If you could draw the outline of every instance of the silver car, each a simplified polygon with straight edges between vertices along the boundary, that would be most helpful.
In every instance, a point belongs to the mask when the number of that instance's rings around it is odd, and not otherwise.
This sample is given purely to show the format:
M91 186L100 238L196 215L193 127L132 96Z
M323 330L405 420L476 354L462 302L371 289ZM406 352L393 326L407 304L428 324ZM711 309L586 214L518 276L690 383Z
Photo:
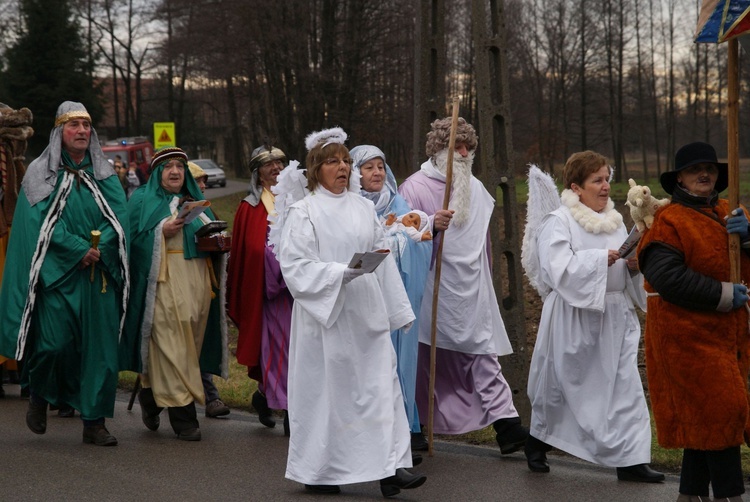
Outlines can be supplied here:
M205 185L209 188L215 186L226 187L226 178L224 170L211 159L194 159L190 161L196 164L208 175L208 179Z

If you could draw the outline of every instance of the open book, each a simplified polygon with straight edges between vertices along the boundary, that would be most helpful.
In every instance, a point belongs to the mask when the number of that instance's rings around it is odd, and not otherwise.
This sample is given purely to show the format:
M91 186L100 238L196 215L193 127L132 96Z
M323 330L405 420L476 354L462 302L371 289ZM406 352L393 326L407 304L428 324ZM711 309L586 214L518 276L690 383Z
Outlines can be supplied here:
M367 273L374 271L379 265L388 255L390 251L386 249L382 249L374 252L355 253L350 261L348 268L363 269Z
M635 225L634 225L628 236L619 249L620 257L625 259L629 258L631 254L635 252L636 249L641 236L641 234Z
M184 224L187 225L195 219L211 205L210 201L206 200L199 201L190 201L183 204L176 218L184 218Z

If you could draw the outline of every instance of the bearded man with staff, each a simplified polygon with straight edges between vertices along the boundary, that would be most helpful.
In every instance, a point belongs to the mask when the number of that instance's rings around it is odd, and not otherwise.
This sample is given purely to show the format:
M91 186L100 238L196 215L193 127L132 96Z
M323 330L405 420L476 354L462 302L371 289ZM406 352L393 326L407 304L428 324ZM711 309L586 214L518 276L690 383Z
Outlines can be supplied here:
M503 375L497 356L510 354L512 350L499 310L492 280L490 257L489 225L495 201L479 180L472 175L471 170L478 139L474 128L462 118L458 118L455 143L452 192L448 211L442 209L446 184L451 116L433 122L427 136L426 153L430 158L399 187L399 192L413 209L418 209L430 215L435 235L433 242L435 254L443 238L442 269L437 309L436 358L434 393L434 432L442 434L460 434L493 425L502 454L511 454L524 446L528 434L513 404L511 390ZM420 417L428 417L429 379L432 302L424 300L419 315L419 351L417 383L417 401ZM424 298L433 298L434 272L428 274Z
M104 156L87 110L81 103L65 101L58 109L49 144L40 157L31 163L24 178L15 213L15 222L8 249L8 261L14 265L6 268L0 293L0 354L24 361L24 379L28 381L30 397L26 421L33 433L46 433L48 404L59 405L67 403L80 412L83 423L83 442L106 446L117 445L117 440L105 428L105 417L113 417L118 375L118 340L124 322L129 288L126 237L128 233L125 196L116 173ZM91 243L91 231L102 232L97 250Z

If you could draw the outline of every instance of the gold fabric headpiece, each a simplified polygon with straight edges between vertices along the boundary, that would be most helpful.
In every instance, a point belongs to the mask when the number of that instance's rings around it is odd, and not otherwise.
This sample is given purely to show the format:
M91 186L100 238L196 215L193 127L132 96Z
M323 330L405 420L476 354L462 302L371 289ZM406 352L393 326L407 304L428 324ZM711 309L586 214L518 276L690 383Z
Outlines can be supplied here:
M91 118L87 111L83 110L78 110L65 113L57 117L55 121L55 128L71 120L76 119L85 119L91 122Z

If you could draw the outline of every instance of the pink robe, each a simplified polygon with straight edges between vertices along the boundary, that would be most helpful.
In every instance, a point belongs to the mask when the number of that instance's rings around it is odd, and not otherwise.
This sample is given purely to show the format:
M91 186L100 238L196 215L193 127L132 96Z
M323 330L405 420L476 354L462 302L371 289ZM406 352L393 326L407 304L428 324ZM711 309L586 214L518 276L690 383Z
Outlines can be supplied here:
M438 347L436 367L434 433L459 434L483 428L499 419L519 416L512 402L512 391L503 376L496 353L487 353L487 346L504 346L496 340L507 337L499 315L499 308L496 301L489 308L497 310L493 329L495 333L479 335L474 344L476 350L469 352ZM442 207L445 185L444 181L431 178L419 171L408 178L399 188L399 192L407 201L412 208L421 210L431 216ZM417 401L420 417L427 417L429 378L429 345L422 342L429 340L430 322L422 322L420 326L420 339L417 384ZM479 181L472 178L472 190L485 192L472 194L472 199L492 200ZM451 291L450 274L444 273L454 265L444 261L441 282L441 295L445 288ZM420 319L431 318L432 308L432 296L425 293ZM466 247L467 241L450 240L451 232L449 227L444 247ZM483 309L480 303L471 298L466 298L461 308ZM484 225L484 235L489 224L489 217L485 222L471 217L467 225ZM489 264L489 243L487 235L482 242L471 243L483 247ZM479 273L484 280L491 280L491 272L488 265ZM445 330L439 335L450 346L451 332ZM467 312L465 318L482 318L481 312ZM443 236L441 231L433 242L435 250ZM442 327L438 324L438 332Z

